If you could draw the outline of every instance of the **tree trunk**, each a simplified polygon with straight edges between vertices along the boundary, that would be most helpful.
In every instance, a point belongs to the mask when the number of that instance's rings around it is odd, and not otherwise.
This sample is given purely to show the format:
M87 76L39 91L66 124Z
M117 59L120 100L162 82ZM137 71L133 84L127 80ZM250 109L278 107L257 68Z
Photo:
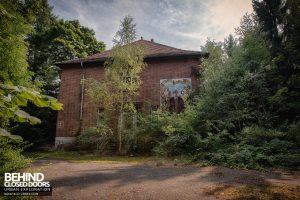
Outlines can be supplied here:
M119 142L119 146L118 150L120 154L122 150L122 135L123 121L123 112L121 112L119 116L118 130Z

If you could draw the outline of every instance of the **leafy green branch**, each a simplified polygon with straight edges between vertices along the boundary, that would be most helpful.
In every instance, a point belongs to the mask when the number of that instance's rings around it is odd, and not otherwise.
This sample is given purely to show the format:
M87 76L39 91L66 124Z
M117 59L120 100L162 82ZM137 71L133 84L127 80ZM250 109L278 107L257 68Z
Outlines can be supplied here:
M58 102L55 98L45 95L43 95L36 91L22 86L17 86L10 84L0 84L0 118L5 118L13 121L20 122L27 122L33 124L42 123L39 119L33 116L22 110L22 107L25 107L30 102L39 107L48 107L54 110L62 110L62 104ZM21 139L21 136L12 135L6 130L1 127L0 130L0 135L3 136L8 137L12 139Z

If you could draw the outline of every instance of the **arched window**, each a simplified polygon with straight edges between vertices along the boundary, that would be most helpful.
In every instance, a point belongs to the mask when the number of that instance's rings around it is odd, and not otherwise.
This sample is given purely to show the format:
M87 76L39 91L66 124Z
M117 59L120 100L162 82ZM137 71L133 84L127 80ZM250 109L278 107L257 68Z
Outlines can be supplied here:
M180 97L174 98L176 97L173 97L169 98L168 106L169 110L169 112L175 113L173 112L179 113L183 111L185 106L184 107L184 102L182 98Z

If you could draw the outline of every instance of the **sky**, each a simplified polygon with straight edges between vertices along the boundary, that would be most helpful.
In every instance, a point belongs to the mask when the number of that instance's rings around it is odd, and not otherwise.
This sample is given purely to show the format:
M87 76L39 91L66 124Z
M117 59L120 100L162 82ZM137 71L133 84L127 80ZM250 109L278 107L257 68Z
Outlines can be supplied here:
M153 38L155 42L187 50L200 50L200 46L205 44L207 38L213 39L217 41L222 41L230 34L234 34L234 28L239 26L240 20L246 12L251 13L252 9L251 0L49 0L49 4L53 7L53 11L55 15L66 20L78 19L82 25L91 28L95 31L97 40L103 41L109 50L112 46L112 39L119 28L120 22L126 15L132 16L136 24L136 28L138 39L142 36L144 39L149 40Z

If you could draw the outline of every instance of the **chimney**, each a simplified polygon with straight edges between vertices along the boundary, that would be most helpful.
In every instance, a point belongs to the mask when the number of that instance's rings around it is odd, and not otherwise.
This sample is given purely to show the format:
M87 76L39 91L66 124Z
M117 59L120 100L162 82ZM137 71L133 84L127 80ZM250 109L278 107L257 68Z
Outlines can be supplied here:
M154 42L154 40L155 39L151 38L151 42Z
M143 37L141 36L140 40L143 40Z

